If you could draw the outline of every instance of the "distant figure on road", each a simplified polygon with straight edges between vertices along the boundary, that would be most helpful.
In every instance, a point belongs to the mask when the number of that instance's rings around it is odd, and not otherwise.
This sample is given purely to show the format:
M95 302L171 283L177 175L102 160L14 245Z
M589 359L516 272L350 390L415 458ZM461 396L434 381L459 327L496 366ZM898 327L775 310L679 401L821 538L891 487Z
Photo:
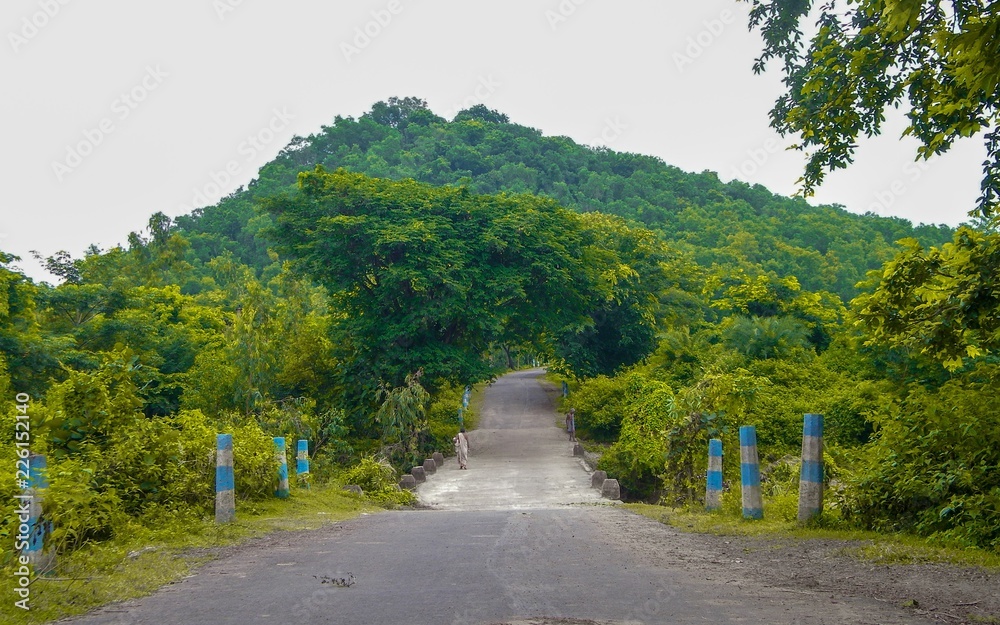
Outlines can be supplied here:
M569 441L575 441L575 408L571 408L569 412L567 413L565 418L566 424L566 429L569 436Z
M458 459L459 469L467 469L469 445L468 439L465 433L465 429L463 426L453 440Z

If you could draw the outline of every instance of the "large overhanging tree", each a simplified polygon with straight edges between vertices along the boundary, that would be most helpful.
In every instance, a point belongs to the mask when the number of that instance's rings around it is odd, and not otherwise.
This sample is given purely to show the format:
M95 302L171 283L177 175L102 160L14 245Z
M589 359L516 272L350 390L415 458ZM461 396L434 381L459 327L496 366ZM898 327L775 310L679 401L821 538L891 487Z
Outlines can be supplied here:
M759 72L773 59L782 62L787 91L780 96L771 112L772 126L780 132L799 136L798 148L808 153L808 161L802 181L806 196L821 183L826 172L851 164L859 135L872 136L880 133L887 107L903 107L910 121L905 133L919 139L918 157L925 158L947 151L958 139L983 134L988 151L977 210L986 217L997 214L1000 187L1000 2L979 0L826 0L820 4L809 0L747 0L752 2L750 26L759 28L766 44L753 69ZM815 33L807 40L804 31L815 16Z
M299 174L299 193L267 200L264 205L275 221L269 236L277 249L327 288L340 314L335 342L343 351L345 385L368 395L352 399L355 406L372 403L378 388L401 386L408 375L423 369L423 382L432 389L443 382L464 384L484 379L493 374L482 356L492 345L528 342L563 358L569 370L590 374L607 373L645 357L655 345L655 293L661 274L658 243L616 218L596 219L571 212L549 199L528 195L478 195L463 187L435 187L410 180L398 181L372 178L342 170L331 172L320 169ZM583 335L572 350L559 350L557 345ZM627 322L633 327L602 327Z
M761 72L772 59L783 63L785 91L771 111L771 125L783 134L799 135L798 148L809 154L802 181L805 194L809 195L829 171L850 165L859 136L879 134L887 107L904 107L910 123L904 133L919 139L918 159L945 152L960 138L983 135L987 148L978 203L973 212L987 228L997 228L1000 217L1000 2L977 0L884 0L770 1L752 0L750 24L760 28L766 45L754 68ZM952 243L925 251L913 240L904 241L900 255L868 278L874 290L855 301L859 320L872 343L905 348L933 359L954 371L971 360L1000 350L1000 291L996 278L1000 248L1000 236L961 228ZM816 15L816 32L807 42L803 25Z

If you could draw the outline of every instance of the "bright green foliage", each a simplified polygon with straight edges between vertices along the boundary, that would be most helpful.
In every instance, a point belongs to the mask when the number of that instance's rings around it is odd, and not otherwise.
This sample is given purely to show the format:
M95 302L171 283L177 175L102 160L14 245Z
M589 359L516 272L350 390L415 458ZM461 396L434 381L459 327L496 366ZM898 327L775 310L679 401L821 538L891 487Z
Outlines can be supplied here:
M275 455L273 436L265 432L256 423L252 422L232 428L234 456L235 492L238 498L252 500L264 499L273 496L277 481L278 464Z
M381 439L383 443L383 453L400 464L412 466L418 462L418 437L427 427L426 414L430 396L420 383L423 371L419 370L415 373L407 375L403 387L391 388L384 385L378 391L377 398L381 403L374 419L381 429Z
M787 92L780 97L771 112L772 126L784 134L796 133L802 139L797 147L810 155L803 179L806 194L821 183L826 171L846 167L852 160L859 135L879 135L887 107L908 106L909 125L904 133L919 139L918 157L926 158L946 151L959 139L985 133L988 156L983 166L982 194L977 209L985 216L996 214L1000 199L1000 2L979 0L858 0L839 7L835 1L821 5L816 32L807 43L802 31L803 22L812 25L814 1L788 2L752 0L751 27L760 27L766 45L754 68L761 72L768 61L777 58L783 63Z
M401 490L398 485L398 475L396 469L386 460L373 457L364 457L357 464L346 471L340 476L339 481L345 485L356 485L361 487L366 497L382 505L390 506L407 505L416 501L413 493L407 490Z
M464 388L459 385L440 389L435 394L427 410L427 422L426 439L422 440L422 448L424 452L438 451L450 456L453 447L453 438L457 433L460 426L458 413L461 406ZM478 416L471 405L464 410L462 423L469 430L474 429ZM422 456L415 464L420 463L427 456ZM403 465L404 470L409 468Z
M0 251L0 371L0 381L9 380L11 389L16 393L23 392L37 398L44 391L47 375L59 366L53 354L59 349L61 342L43 334L37 319L37 305L38 289L21 273L8 267L18 259Z
M573 392L570 404L576 409L576 427L580 435L606 442L617 440L620 431L624 414L628 408L629 396L629 386L632 376L621 375L612 378L607 376L597 376L589 379Z
M587 278L594 292L587 308L588 317L584 325L572 328L560 334L555 353L566 365L561 371L580 377L609 374L633 364L656 348L656 333L661 305L656 295L667 287L668 279L662 265L667 259L665 246L648 230L629 227L623 219L598 213L588 213L581 216L586 240L583 262L592 275ZM521 314L535 315L532 310L523 310Z
M99 451L107 443L114 432L134 426L143 417L138 411L141 405L132 375L135 370L135 360L126 352L121 352L105 362L99 370L93 373L70 371L66 381L54 386L47 397L45 417L38 427L39 433L46 437L49 443L49 452L56 458Z
M763 359L789 357L797 352L804 352L808 347L807 334L804 326L796 320L788 317L753 317L734 317L729 319L722 332L727 346L753 359Z
M952 242L925 250L913 239L901 241L902 251L880 271L871 273L869 284L875 287L873 293L860 295L855 301L858 317L871 344L882 344L906 349L914 353L927 356L953 371L984 354L993 353L1000 347L1000 235L961 228Z
M300 175L301 194L266 203L276 222L271 234L303 270L323 282L345 314L334 322L351 385L361 390L384 383L398 387L407 374L423 368L427 388L478 381L492 374L481 356L491 344L534 343L539 350L554 352L576 374L605 373L637 361L653 348L657 286L660 282L659 247L650 233L628 228L621 220L595 216L583 219L548 200L531 196L480 196L461 188L435 188L410 181L392 182L340 171L329 173L321 170Z
M903 400L894 403L876 420L879 429L876 442L865 450L849 479L843 502L845 513L866 527L879 530L909 530L966 546L1000 548L1000 402L995 391L997 368L991 364L932 391L914 387Z
M127 518L122 500L114 489L107 489L98 484L96 477L98 458L68 458L50 464L48 470L49 487L45 494L45 504L42 521L51 523L52 532L46 537L47 546L57 552L71 551L90 541L97 541L109 538L123 527Z
M617 441L600 460L598 468L606 470L609 475L618 479L629 497L640 499L651 497L661 489L662 476L665 471L665 455L667 451L667 433L677 420L674 409L674 395L668 385L633 376L627 388L630 404L622 420L620 436Z

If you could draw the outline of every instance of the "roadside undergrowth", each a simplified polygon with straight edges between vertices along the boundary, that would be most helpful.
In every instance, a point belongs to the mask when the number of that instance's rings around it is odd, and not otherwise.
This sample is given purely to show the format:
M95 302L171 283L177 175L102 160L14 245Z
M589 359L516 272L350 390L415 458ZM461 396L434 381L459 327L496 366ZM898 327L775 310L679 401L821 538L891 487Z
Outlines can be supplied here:
M14 607L16 577L10 574L10 564L5 567L0 582L0 595L9 599L0 604L0 623L35 624L81 614L107 604L148 595L164 585L181 579L220 554L222 549L277 531L311 530L380 509L363 499L332 485L293 490L292 498L238 504L237 520L229 524L216 525L211 518L171 511L142 525L133 521L111 540L92 543L58 558L56 568L51 574L35 578L30 585L30 611Z

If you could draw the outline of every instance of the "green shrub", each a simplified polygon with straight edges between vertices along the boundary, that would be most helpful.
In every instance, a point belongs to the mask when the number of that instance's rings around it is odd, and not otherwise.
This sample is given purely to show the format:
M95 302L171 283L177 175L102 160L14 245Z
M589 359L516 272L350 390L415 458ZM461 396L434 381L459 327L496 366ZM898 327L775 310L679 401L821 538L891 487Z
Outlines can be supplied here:
M386 460L370 456L361 459L359 463L345 471L340 477L339 481L345 485L356 485L362 488L366 496L373 501L382 505L407 505L415 502L415 496L410 491L398 489L398 473Z
M214 460L215 434L204 416L198 411L187 411L178 416L139 420L132 424L113 430L101 455L103 460L98 469L97 482L116 492L128 514L138 516L147 505L157 504L173 508L188 506L207 509L213 505L215 464Z
M623 419L619 438L600 459L597 467L606 471L610 477L617 478L624 491L623 496L632 499L648 499L655 496L662 487L662 476L665 471L668 448L667 433L673 425L670 412L674 397L667 383L647 380L635 375L629 381L628 392L632 399L629 405L629 411Z
M105 540L111 538L119 527L123 527L127 519L122 501L114 489L101 488L95 482L95 466L77 458L64 458L49 464L48 471L49 488L45 491L42 521L51 523L52 530L46 540L47 547L62 552L73 550L92 540Z
M622 418L627 408L629 384L635 381L626 376L609 377L602 375L584 381L571 396L569 405L576 409L576 429L584 436L600 441L612 441L617 438L622 426Z
M911 531L955 544L1000 549L1000 398L989 383L980 383L968 378L957 378L935 391L913 386L905 400L893 404L877 419L878 429L875 441L859 455L857 466L846 477L846 486L839 502L846 518L877 531ZM990 366L990 377L998 371Z
M233 444L235 492L237 499L258 500L273 496L277 483L278 462L276 458L273 437L268 435L255 423L249 423L232 429Z
M461 407L462 397L465 387L446 387L437 391L427 411L427 433L422 442L420 450L425 455L430 452L438 451L446 455L454 454L452 440L461 426L458 417L458 412ZM471 428L475 421L475 417L471 410L465 410L463 416L464 427Z

